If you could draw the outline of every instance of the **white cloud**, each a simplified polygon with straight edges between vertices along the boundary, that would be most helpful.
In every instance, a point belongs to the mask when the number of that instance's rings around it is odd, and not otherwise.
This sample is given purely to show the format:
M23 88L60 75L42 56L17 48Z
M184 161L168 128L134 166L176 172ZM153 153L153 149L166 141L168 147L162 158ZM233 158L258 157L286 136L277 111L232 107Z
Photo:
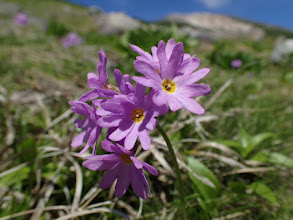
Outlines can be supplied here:
M230 1L228 0L198 0L201 2L207 7L210 9L215 9L220 7L228 3Z

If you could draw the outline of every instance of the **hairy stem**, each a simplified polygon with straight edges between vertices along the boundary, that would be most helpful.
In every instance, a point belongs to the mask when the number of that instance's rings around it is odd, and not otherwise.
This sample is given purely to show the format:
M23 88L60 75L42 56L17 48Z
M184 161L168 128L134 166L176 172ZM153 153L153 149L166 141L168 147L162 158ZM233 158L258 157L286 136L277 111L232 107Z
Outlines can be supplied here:
M166 133L160 125L157 125L157 128L163 137L166 143L170 153L173 161L178 182L178 190L181 203L181 208L182 216L184 220L187 220L185 208L185 204L183 188L183 184L180 171L177 160L177 158L174 151L171 143Z

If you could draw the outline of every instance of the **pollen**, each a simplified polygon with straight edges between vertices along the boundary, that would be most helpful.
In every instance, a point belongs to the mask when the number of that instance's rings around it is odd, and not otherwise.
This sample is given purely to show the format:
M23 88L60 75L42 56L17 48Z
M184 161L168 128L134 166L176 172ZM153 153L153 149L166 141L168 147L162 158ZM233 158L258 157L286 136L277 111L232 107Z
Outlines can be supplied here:
M122 153L120 157L123 162L127 164L133 164L132 160L130 159L130 155L129 155L125 153L123 155Z
M133 110L131 116L131 117L134 122L138 123L142 121L144 117L144 113L143 109L139 108L137 108Z
M176 89L176 85L172 80L168 79L164 80L162 83L162 87L165 92L170 93L174 93Z

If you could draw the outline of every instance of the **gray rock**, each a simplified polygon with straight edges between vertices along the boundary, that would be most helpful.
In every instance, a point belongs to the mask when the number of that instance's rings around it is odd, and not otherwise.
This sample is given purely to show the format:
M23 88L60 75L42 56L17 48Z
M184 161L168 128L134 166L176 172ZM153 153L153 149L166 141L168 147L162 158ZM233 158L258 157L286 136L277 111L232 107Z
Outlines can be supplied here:
M243 38L247 38L255 40L259 40L264 39L265 33L262 29L255 26L249 23L243 22L228 16L221 15L208 13L194 13L190 14L174 14L167 17L162 20L169 22L179 24L179 32L183 31L183 32L187 33L192 36L205 36L214 39L222 38L229 39ZM187 25L190 28L185 29Z
M277 39L273 50L270 57L272 62L276 62L277 63L281 61L282 59L286 57L292 53L293 53L293 39L286 39L283 37L278 37L278 39Z
M2 2L0 4L0 13L3 14L15 14L20 11L21 8L17 5L12 3Z
M143 26L142 22L129 16L122 12L112 12L108 14L103 14L97 18L97 23L99 27L100 33L105 34L121 34L127 31L133 30L139 28Z

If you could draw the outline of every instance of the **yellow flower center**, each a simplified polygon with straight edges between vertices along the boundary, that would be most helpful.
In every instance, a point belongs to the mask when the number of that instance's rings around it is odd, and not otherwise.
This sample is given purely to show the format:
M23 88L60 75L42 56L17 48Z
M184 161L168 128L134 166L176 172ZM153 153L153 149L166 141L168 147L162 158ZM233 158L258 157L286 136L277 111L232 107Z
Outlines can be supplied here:
M144 117L144 113L143 109L139 108L135 109L132 111L131 117L134 122L138 123L142 121Z
M174 93L176 89L176 85L172 80L168 79L164 80L162 83L162 87L165 92L170 93Z
M123 153L120 157L123 162L127 164L133 164L132 160L130 159L130 155L124 153L124 155Z

